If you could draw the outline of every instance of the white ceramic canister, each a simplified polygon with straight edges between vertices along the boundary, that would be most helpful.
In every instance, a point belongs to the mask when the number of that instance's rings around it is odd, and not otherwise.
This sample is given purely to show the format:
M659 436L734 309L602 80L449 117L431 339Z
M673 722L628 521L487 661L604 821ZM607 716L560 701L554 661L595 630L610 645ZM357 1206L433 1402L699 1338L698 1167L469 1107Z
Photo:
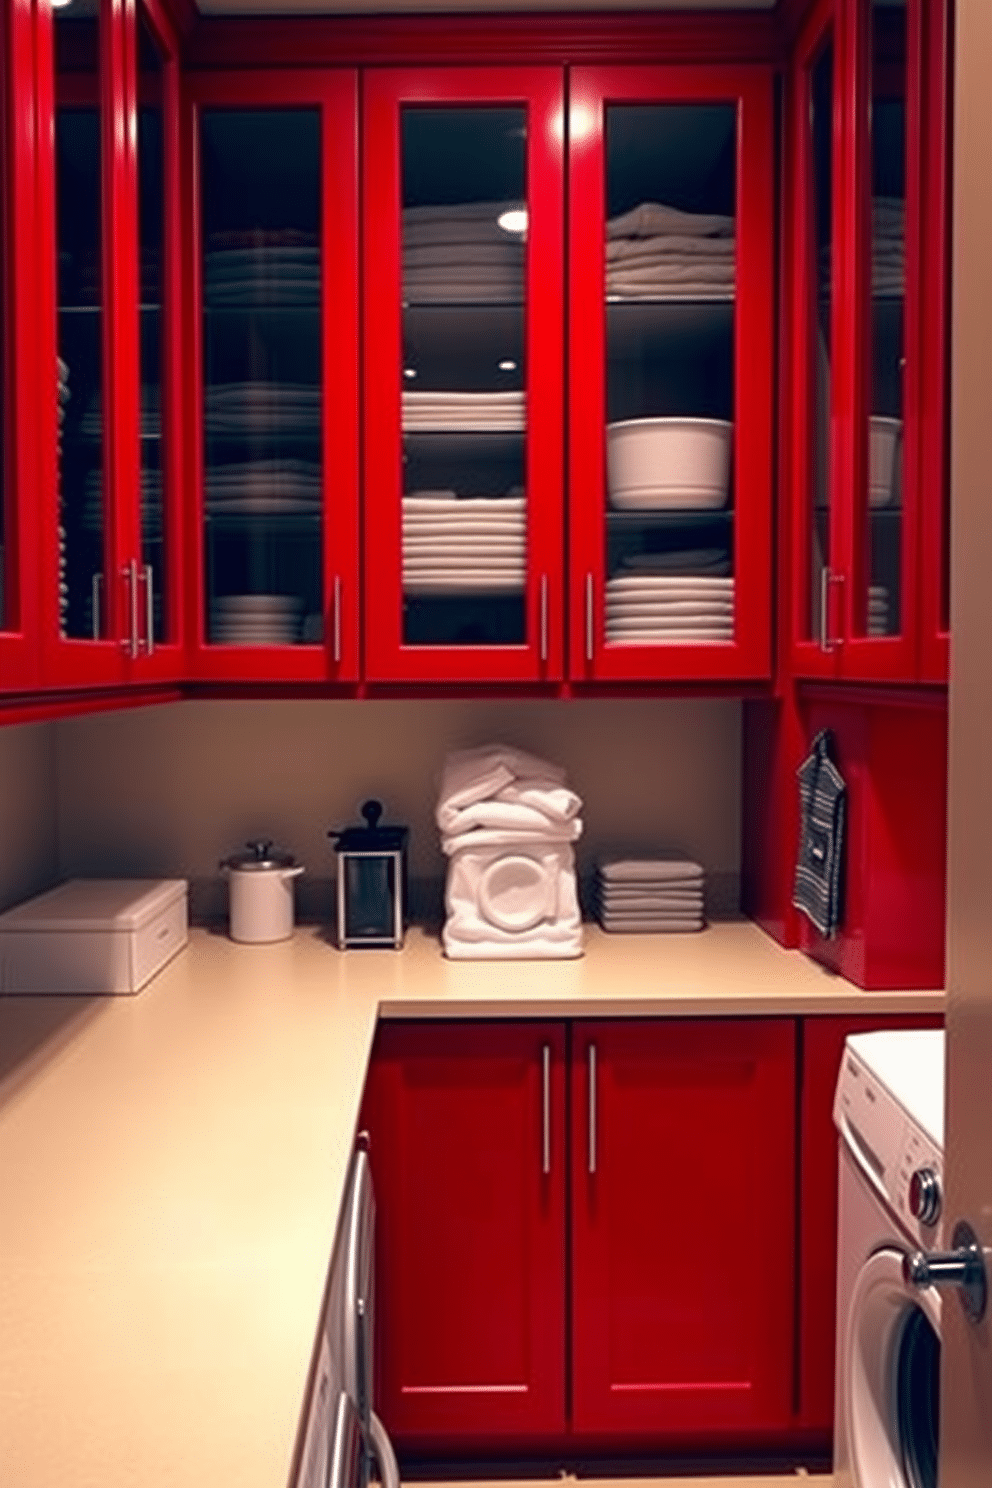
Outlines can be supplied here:
M293 880L305 871L302 866L296 865L291 855L274 851L269 840L247 842L246 851L221 861L220 867L227 877L229 886L229 934L232 940L245 943L267 943L290 938L294 925L294 901Z

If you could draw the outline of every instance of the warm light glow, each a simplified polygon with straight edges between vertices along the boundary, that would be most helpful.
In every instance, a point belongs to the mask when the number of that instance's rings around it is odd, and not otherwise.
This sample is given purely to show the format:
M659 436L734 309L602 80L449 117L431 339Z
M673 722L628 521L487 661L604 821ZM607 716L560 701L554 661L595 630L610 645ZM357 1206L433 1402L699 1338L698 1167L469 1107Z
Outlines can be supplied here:
M409 367L403 369L403 376L408 379L414 379L417 375L416 369Z
M527 232L528 220L528 214L526 209L510 209L502 213L497 220L498 225L506 232L523 234Z
M504 359L498 363L498 370L508 372L513 371L517 369L517 362L511 359Z
M573 99L571 103L569 122L570 139L574 144L591 138L596 134L599 124L598 111L592 104L581 99Z
M50 0L52 10L65 8L72 3L72 0Z

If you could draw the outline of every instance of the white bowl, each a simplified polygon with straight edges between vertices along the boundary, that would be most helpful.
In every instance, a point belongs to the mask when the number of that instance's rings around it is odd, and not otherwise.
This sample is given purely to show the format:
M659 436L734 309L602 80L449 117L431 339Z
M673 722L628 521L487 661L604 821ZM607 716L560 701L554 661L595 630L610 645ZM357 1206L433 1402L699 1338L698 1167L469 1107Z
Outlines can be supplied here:
M872 509L887 506L897 499L896 467L903 421L891 417L872 415L870 419L869 446L869 504Z
M718 509L726 504L729 488L732 422L706 418L658 417L622 421L607 426L608 487L611 505L620 509L652 509L667 508Z

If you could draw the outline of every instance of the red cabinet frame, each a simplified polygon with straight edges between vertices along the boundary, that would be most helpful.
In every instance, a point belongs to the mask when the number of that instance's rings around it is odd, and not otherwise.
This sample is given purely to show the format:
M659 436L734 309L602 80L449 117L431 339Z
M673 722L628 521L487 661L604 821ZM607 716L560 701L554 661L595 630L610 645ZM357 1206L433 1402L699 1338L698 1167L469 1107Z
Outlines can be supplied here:
M563 602L563 184L564 74L560 69L544 67L455 67L435 70L368 70L363 79L364 340L364 491L365 675L370 682L556 682L563 676ZM527 518L526 639L522 645L405 645L402 614L400 382L402 369L400 177L399 117L404 103L464 104L522 104L528 109L527 164L528 209L525 348L527 375L526 480Z
M812 11L798 39L789 74L793 218L786 268L790 281L792 387L787 409L790 426L784 486L791 511L791 665L796 676L867 681L946 681L948 637L947 367L948 217L947 156L948 6L907 0L906 179L904 351L908 372L904 382L901 589L901 631L893 636L868 637L860 607L868 590L863 541L868 493L867 417L870 377L867 325L870 278L867 248L871 221L870 134L872 86L870 6L867 0L823 0ZM832 29L834 47L829 555L824 636L811 636L806 619L812 612L807 544L812 520L812 448L815 342L813 318L816 291L809 122L809 76L814 57Z
M571 677L579 681L764 679L771 669L771 562L774 303L774 148L772 74L768 67L679 66L671 67L574 68L570 79L569 206L569 417ZM738 116L736 296L734 331L734 519L735 637L732 643L607 648L602 639L606 454L604 270L605 218L604 126L606 105L610 102L734 102Z
M183 673L181 585L183 535L179 503L178 454L182 446L177 394L182 376L179 276L178 39L159 0L143 0L142 10L163 55L165 257L163 276L168 307L164 318L163 439L169 452L164 517L168 555L170 636L150 649L135 616L137 596L127 590L136 583L139 548L140 392L137 113L137 15L134 0L104 0L99 17L99 86L92 96L72 79L67 94L100 108L103 318L102 340L104 427L104 554L106 635L97 641L59 635L59 541L57 428L54 368L57 342L55 109L54 38L51 10L34 6L28 43L28 0L20 0L23 59L19 73L32 58L34 210L18 223L13 272L32 296L34 352L17 351L23 362L30 356L33 375L16 420L20 430L30 427L36 451L31 471L19 459L18 492L22 515L30 510L38 537L37 569L21 592L25 615L32 615L39 632L39 682L45 689L176 681ZM20 161L28 159L24 114L28 94L19 107ZM21 230L31 234L32 271L18 263L28 250L20 241Z
M3 377L2 438L5 515L3 556L6 627L0 629L0 692L35 686L38 680L39 607L36 574L40 499L38 457L40 442L34 420L34 398L40 385L39 340L34 316L36 307L37 125L36 85L41 7L33 0L14 0L4 8L0 32L0 149L2 153L2 291L4 298L3 341Z
M358 78L353 68L318 71L203 73L188 77L182 153L188 175L187 209L192 227L188 271L192 335L192 369L186 383L187 426L193 433L190 445L188 529L197 554L189 565L187 607L189 674L195 681L350 682L359 676L359 553L358 526L359 442L358 185ZM209 645L205 635L206 596L202 554L204 512L203 351L198 149L198 111L212 106L237 108L314 107L321 112L321 181L322 433L324 497L322 529L322 568L325 638L323 643L259 648Z

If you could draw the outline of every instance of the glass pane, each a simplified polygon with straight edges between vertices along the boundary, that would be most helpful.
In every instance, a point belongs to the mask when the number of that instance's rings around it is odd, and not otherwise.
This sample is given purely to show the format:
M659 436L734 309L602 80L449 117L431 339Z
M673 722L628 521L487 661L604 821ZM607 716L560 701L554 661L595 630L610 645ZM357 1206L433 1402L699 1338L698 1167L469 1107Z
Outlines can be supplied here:
M321 121L318 109L205 109L201 129L203 256L206 625L208 638L217 644L266 646L321 642L323 633L322 529L321 224Z
M733 409L736 260L736 106L721 104L609 105L606 114L606 450L608 502L605 518L605 640L607 645L702 644L731 641L734 635Z
M872 41L870 271L870 303L871 382L867 447L868 500L865 504L865 582L864 633L870 636L897 635L901 630L901 559L903 536L901 479L903 412L904 346L906 100L906 5L876 0L871 9Z
M70 13L55 10L56 115L55 120L58 343L60 554L60 635L77 639L103 635L104 541L102 342L101 124L99 106L99 43L95 4L83 2Z
M809 612L810 635L818 638L822 633L824 581L831 562L830 529L831 458L830 449L832 278L833 104L834 64L832 38L821 49L810 74L810 151L812 182L808 182L813 216L809 248L815 259L811 267L815 298L810 310L809 348L811 357L812 427L812 518L809 554L810 565Z
M162 439L163 335L164 181L162 92L164 62L155 38L142 16L138 26L139 58L138 169L139 191L141 442L141 549L146 578L151 584L153 636L160 643L166 632L163 604L165 592L165 549L163 525L164 444Z
M525 497L526 381L525 358L526 172L526 110L522 107L405 107L402 114L403 352L403 635L405 644L522 644L525 640L526 512Z

